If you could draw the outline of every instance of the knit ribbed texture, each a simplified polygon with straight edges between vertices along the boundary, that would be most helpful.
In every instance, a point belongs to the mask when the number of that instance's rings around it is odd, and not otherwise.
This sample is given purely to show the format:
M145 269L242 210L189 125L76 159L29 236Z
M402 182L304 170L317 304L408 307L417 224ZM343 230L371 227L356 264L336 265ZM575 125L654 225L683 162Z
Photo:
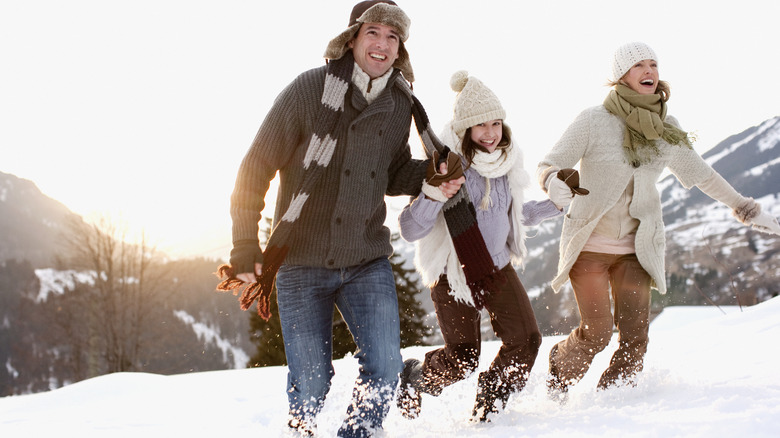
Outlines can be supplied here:
M491 256L486 246L478 227L475 208L471 202L466 185L462 185L458 193L447 201L443 208L445 221L455 250L464 272L466 283L471 292L473 303L477 309L483 308L486 297L490 294L498 291L497 283L505 280L499 268L493 265ZM418 132L428 155L432 156L435 150L442 156L446 156L450 151L433 132L427 115L421 104L409 88L408 94L412 101L412 112Z
M339 144L314 193L306 202L306 210L297 221L295 233L290 237L292 244L286 263L316 267L337 268L357 265L378 258L391 256L393 250L389 240L390 232L384 225L386 214L384 196L417 195L428 163L412 160L407 141L411 119L410 102L397 87L380 97L370 108L362 96L355 92L348 93L342 122L337 126ZM233 241L248 240L258 241L258 221L265 204L263 199L277 168L282 182L276 197L274 223L278 223L289 207L306 171L302 165L320 104L325 78L325 66L303 74L282 92L260 128L251 148L239 170L231 205L231 215L233 219Z
M385 195L417 195L425 172L426 162L413 160L407 144L411 115L410 104L404 93L394 88L381 96L370 106L359 92L351 92L334 78L326 78L325 70L354 65L351 54L327 66L304 73L281 93L260 129L240 169L231 203L234 242L245 240L258 241L258 223L264 203L262 198L278 168L282 181L276 204L275 227L263 258L263 285L256 294L264 299L271 286L275 272L281 262L316 267L338 268L356 265L393 254L389 230L383 226L386 215ZM316 127L323 108L337 108L340 115L328 134ZM320 179L305 181L310 172L321 173ZM339 88L344 92L339 99L332 94ZM391 83L402 76L396 72L391 79ZM336 85L324 92L326 82ZM286 224L295 224L291 233ZM259 302L258 311L266 307ZM338 139L335 149L332 139Z
M388 161L389 175L372 170L366 174L352 175L351 160L354 154L344 153L337 158L333 155L349 149L349 144L341 145L341 140L358 141L366 150L355 152L363 161L367 156L380 161L387 160L387 152L381 146L375 151L370 150L370 145L377 143L382 146L385 126L409 126L409 122L389 125L384 113L391 112L398 106L409 109L428 153L436 150L446 154L447 148L431 133L429 121L423 107L401 76L395 75L387 85L401 90L409 98L410 106L402 105L385 94L369 107L363 97L356 101L356 93L351 93L352 105L341 104L337 95L342 92L341 103L349 93L343 82L350 82L354 61L350 53L328 64L325 82L320 90L320 103L314 113L315 124L305 150L302 173L294 164L287 169L296 171L298 184L296 189L277 203L276 223L263 256L263 270L256 284L245 286L240 302L243 309L248 308L258 298L258 313L265 319L270 317L268 301L278 269L283 262L338 268L336 260L352 260L365 249L354 250L355 236L364 237L360 230L368 232L369 218L386 216L383 198L377 203L375 190L366 190L365 186L386 187L388 195L413 193L396 192L401 177L415 182L418 193L424 169L421 176L412 176L418 166L403 166L403 171L395 166L410 161L408 147L401 160ZM289 137L260 139L263 128L274 129L273 120L282 124L282 129L294 117L273 112L266 119L239 171L231 211L234 221L234 242L257 237L257 222L263 204L258 195L265 192L273 170L283 168L283 160L267 162L254 155L275 147L269 141L289 142ZM492 288L491 277L500 273L490 262L490 256L477 229L460 236L453 236L468 252L460 255L465 260L477 260L467 279L475 294ZM331 218L330 234L319 238L320 247L299 244L302 235L316 242L316 230L322 230L322 218ZM381 120L379 131L366 135L355 131L357 120ZM460 221L469 211L468 195L463 189L460 199L465 201L451 206ZM371 178L363 188L345 191L342 187L348 179ZM220 272L228 276L217 289L238 288L233 272L220 268ZM311 263L292 262L294 252L304 260L319 252L325 252L325 257ZM384 242L389 246L389 234L381 224L375 234L384 235ZM356 106L354 119L342 112ZM297 186L283 176L282 187ZM316 194L338 195L337 202ZM328 207L311 203L316 200L328 203ZM372 259L362 259L346 266L364 263ZM302 131L288 134L298 139ZM300 103L293 99L289 104L296 107ZM282 104L278 99L273 108L278 109ZM476 220L471 210L471 220L476 227ZM338 128L351 130L348 136ZM332 191L324 191L323 186L330 186ZM351 121L348 129L342 122ZM338 173L328 173L333 167ZM353 170L367 169L364 165ZM374 167L384 173L383 167Z
M468 71L458 71L451 77L450 86L458 94L455 101L453 118L451 122L452 128L458 137L462 138L464 133L468 128L484 122L495 120L502 120L506 119L506 114L497 96L476 77L468 76Z
M645 163L649 162L659 153L657 140L662 139L669 144L692 148L692 140L686 132L665 121L667 108L665 103L659 94L640 94L627 86L618 84L610 92L604 102L604 107L611 113L623 119L626 126L626 130L623 140L623 147L629 161L635 168Z
M426 284L430 285L446 270L451 295L458 301L480 309L485 303L486 294L500 290L495 282L501 279L493 271L507 264L496 264L482 233L485 229L477 220L478 214L474 204L468 199L470 182L468 176L466 183L458 194L442 206L441 216L436 218L430 232L415 241L415 266ZM511 228L505 230L501 244L502 248L508 243L512 261L520 264L525 255L525 229L522 213L523 191L530 180L523 167L522 152L510 143L498 150L491 153L479 151L472 157L469 169L471 178L481 178L483 183L478 203L480 212L493 211L493 205L491 179L507 176L508 189L502 191L500 196L509 194L516 208L506 212ZM457 153L463 155L463 138L468 127L494 120L505 118L505 113L497 96L479 80L468 76L467 71L458 71L451 78L450 86L458 94L455 101L453 118L445 127L440 136L443 141L452 146ZM504 199L497 199L499 205L511 205ZM482 246L492 258L488 259L482 255ZM505 132L509 132L508 126L504 126Z
M612 115L601 105L584 110L567 129L553 148L540 163L539 170L569 168L579 165L582 186L591 190L587 197L575 197L565 218L560 244L560 255L558 273L551 285L556 292L566 283L570 269L602 216L611 208L624 191L630 180L634 178L634 194L630 211L634 217L640 221L635 240L636 254L643 267L652 277L660 293L666 293L664 260L665 254L664 228L656 183L661 173L668 168L687 189L710 178L714 170L694 151L686 147L672 146L662 140L658 141L659 154L649 164L635 168L629 164L622 151L623 138L625 126L621 118ZM667 115L667 122L679 127L677 120Z
M612 61L612 81L616 82L623 77L630 68L640 61L647 59L658 61L658 58L653 50L647 44L639 42L631 42L619 47L614 53Z
M294 229L295 222L300 218L308 200L330 162L338 142L336 136L336 124L343 113L344 99L351 80L354 63L350 52L342 60L330 63L327 70L318 117L308 144L302 166L306 171L301 182L286 211L273 230L263 255L262 272L255 283L245 288L240 298L241 308L246 311L257 298L258 301L258 313L266 322L270 317L270 308L269 301L276 275L289 252L290 236ZM229 279L220 286L225 287L236 284ZM238 273L233 272L229 276L233 276Z
M442 232L438 229L443 203L420 195L412 203L405 207L399 217L399 225L403 238L415 244L415 265L425 285L431 287L438 281L440 275L446 271L449 280L455 277L447 261L450 236L446 229ZM492 257L494 266L502 267L515 262L512 248L518 238L509 234L517 230L509 217L518 203L514 202L507 176L503 176L491 180L491 209L484 211L477 209L477 219L483 238ZM522 202L521 214L523 227L534 226L547 219L559 216L563 213L549 200L539 201ZM480 199L485 191L485 180L473 166L465 170L466 182L470 195ZM471 301L465 301L458 300L470 305ZM460 297L451 292L456 299Z

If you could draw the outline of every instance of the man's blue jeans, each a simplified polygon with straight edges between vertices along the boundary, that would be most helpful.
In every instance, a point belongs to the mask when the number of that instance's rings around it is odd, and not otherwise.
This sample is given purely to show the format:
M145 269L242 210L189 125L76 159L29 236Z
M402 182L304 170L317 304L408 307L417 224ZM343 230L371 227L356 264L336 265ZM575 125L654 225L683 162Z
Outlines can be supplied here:
M389 260L382 258L355 267L332 269L283 264L276 277L279 310L289 371L287 387L290 413L295 419L311 424L323 405L334 372L332 364L332 332L334 305L338 307L358 347L355 356L359 360L360 370L346 418L338 436L368 436L368 429L380 428L387 414L403 364L400 352L400 333L397 298L394 278Z

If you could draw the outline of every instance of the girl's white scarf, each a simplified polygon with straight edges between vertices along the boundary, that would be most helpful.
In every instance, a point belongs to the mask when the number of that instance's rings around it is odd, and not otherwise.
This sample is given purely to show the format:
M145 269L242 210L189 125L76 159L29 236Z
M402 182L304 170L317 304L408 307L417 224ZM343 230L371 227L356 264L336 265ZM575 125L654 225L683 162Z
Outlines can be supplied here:
M476 152L471 166L482 176L486 178L486 191L479 208L483 210L490 208L490 186L489 179L507 175L512 201L510 212L514 237L510 246L511 260L513 266L521 265L527 251L525 245L525 229L522 216L523 192L529 185L530 177L523 167L522 151L511 143L502 151L498 148L492 153ZM429 234L415 243L416 249L414 263L424 282L430 288L438 281L440 275L446 271L451 295L457 300L469 305L474 306L469 287L454 248L443 214L440 212L433 228ZM462 156L462 139L457 136L448 123L439 137L445 145L453 145L456 152Z

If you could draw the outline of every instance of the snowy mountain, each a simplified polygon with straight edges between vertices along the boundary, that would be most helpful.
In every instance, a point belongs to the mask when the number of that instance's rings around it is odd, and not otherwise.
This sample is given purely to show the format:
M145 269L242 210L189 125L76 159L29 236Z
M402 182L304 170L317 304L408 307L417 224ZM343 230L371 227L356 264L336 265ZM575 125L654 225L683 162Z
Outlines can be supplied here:
M650 325L650 342L644 368L635 388L623 387L597 392L596 382L618 344L615 336L607 349L599 355L583 380L571 388L568 401L562 405L552 401L546 395L547 355L560 336L545 337L525 390L509 399L508 408L489 424L473 424L468 421L475 397L477 373L445 389L439 398L423 395L421 417L407 421L392 407L385 423L384 437L436 438L441 437L547 437L728 438L739 436L755 438L776 437L780 427L780 375L777 371L777 355L766 351L780 336L780 297L749 308L673 307L665 309ZM251 369L192 373L171 376L143 373L119 373L98 377L45 393L0 398L0 437L36 436L121 437L156 436L226 436L295 437L286 430L287 401L285 391L286 367L268 367ZM344 416L358 368L357 359L350 357L334 362L336 374L322 413L318 418L318 437L333 437ZM500 345L495 342L484 342L479 371L486 369ZM403 350L403 356L421 358L431 347L416 347Z
M80 218L59 202L42 194L33 182L0 171L0 262L10 259L26 260L37 266L49 266L56 251L58 237L68 220L80 220Z

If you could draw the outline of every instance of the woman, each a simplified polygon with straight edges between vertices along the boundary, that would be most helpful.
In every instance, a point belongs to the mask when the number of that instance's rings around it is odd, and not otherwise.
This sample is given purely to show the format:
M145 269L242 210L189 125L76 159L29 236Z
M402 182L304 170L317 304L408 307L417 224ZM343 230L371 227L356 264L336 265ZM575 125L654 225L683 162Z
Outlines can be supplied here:
M606 347L611 339L614 321L619 333L619 346L597 384L600 390L622 382L634 384L636 374L642 370L644 356L647 351L651 286L666 293L664 265L664 229L660 199L655 185L661 173L668 168L686 188L696 186L709 196L729 206L740 221L761 230L780 234L780 227L775 218L763 212L753 199L741 196L692 149L690 137L666 111L670 90L668 83L659 80L658 59L654 51L645 43L635 42L618 47L613 60L611 90L603 104L584 110L568 128L558 142L540 163L537 173L541 185L546 189L557 170L579 164L582 184L591 190L591 196L573 201L565 218L560 245L559 269L552 285L557 293L567 280L571 281L581 317L580 325L566 339L553 346L549 355L550 373L548 386L552 394L561 395L586 373L595 355ZM610 291L615 304L613 317L610 306Z
M523 202L523 191L531 179L523 168L522 153L511 141L509 128L504 122L505 112L495 94L478 80L461 71L452 76L451 85L457 95L453 118L440 137L445 144L452 145L463 161L466 190L475 204L477 224L493 263L505 281L489 292L473 294L463 273L470 268L465 256L459 259L444 220L443 203L448 200L427 182L423 182L423 193L405 207L399 218L401 235L406 240L416 242L415 264L425 283L429 286L445 344L443 348L428 352L423 362L413 359L406 359L398 402L404 416L415 418L419 412L422 392L438 396L444 387L463 379L477 368L480 351L480 307L488 310L494 330L503 343L489 370L480 373L478 380L479 387L473 414L478 421L486 421L489 413L498 412L497 401L503 409L510 394L521 390L534 363L542 339L528 297L511 263L519 264L525 254L524 227L561 214L561 209L570 203L573 191L560 179L554 184L555 200ZM442 163L441 174L447 174L447 163ZM461 166L457 159L449 166Z

